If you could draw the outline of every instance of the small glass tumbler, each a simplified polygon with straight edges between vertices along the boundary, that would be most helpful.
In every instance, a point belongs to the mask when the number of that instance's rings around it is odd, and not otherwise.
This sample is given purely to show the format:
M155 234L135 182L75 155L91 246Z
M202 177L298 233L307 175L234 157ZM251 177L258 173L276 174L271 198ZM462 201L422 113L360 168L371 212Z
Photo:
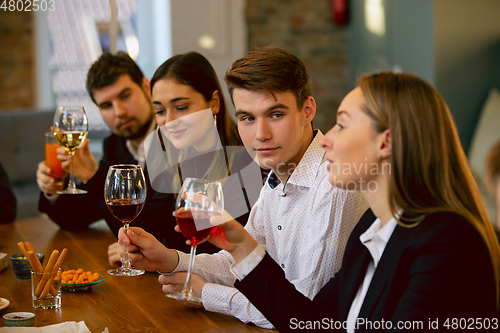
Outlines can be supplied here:
M33 308L38 309L53 309L60 308L61 304L61 283L60 278L55 279L58 272L60 273L62 269L58 269L60 270L49 273L38 273L31 270L31 278L32 292Z

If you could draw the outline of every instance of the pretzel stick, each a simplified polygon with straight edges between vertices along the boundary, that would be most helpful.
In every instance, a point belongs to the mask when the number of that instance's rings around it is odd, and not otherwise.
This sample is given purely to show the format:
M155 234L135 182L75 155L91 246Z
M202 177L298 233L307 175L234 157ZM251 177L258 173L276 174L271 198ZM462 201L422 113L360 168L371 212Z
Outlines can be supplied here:
M54 249L45 268L44 273L41 280L38 285L35 292L35 296L39 297L48 279L48 273L52 272L52 270L59 255L59 251L55 249Z
M27 251L25 247L25 245L22 241L17 244L20 249L25 257L29 260ZM30 264L31 266L31 262L30 260Z
M24 242L20 242L19 241L18 246L21 250L30 263L34 272L37 273L44 273L44 269L33 248L30 242L22 243ZM55 288L51 287L50 291L55 297L57 294L57 290L56 292ZM35 274L35 283L38 285L39 282L37 274ZM28 249L27 253L26 249Z
M38 265L36 265L36 261L34 260L37 260L36 254L32 251L28 251L27 256L28 259L31 265L33 272L35 272L35 283L38 284L39 280L37 273L43 273L43 268L39 262L38 260Z
M64 248L61 253L54 266L49 277L47 282L40 295L40 298L45 298L52 286L53 289L52 283L58 270L59 270L64 259L68 251L67 248ZM53 293L52 292L53 296L54 296L58 295Z
M43 272L43 267L40 268L42 269L37 270L37 268L33 263L33 258L30 254L28 250L27 252L24 242L20 242L16 244L21 250L21 251L26 258L30 264L32 269L36 272L39 273ZM35 283L38 283L38 278L36 274L35 275Z
M33 271L38 274L33 275L35 276L35 285L36 283L37 287L39 282L38 275L44 272L44 269L35 253L32 251L28 251L28 257L30 262L31 262L35 264L32 264ZM50 292L55 296L57 295L57 292L53 286L51 286Z
M25 242L25 246L28 252L29 250L30 252L30 250L36 253L34 250L33 246L31 245L29 241L27 242Z
M23 242L19 242L17 245L21 250L23 254L29 262L34 272L39 273L43 272L43 268L40 263L38 268L35 263L34 265L33 256L30 254L34 254L33 253L32 251L27 251ZM35 275L35 283L38 283L38 278L36 274ZM37 262L39 263L38 259Z
M25 242L25 246L27 250L28 255L28 259L34 271L38 273L43 273L44 269L40 261L37 256L35 251L31 244L29 242ZM32 252L32 254L29 253Z

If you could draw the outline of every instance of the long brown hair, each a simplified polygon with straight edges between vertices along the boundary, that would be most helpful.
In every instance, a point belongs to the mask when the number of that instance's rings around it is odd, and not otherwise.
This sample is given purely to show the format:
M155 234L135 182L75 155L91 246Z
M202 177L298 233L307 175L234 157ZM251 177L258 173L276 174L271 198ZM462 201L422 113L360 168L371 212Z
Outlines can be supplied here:
M476 183L461 145L457 131L449 109L441 95L428 83L416 76L405 73L399 74L388 72L360 77L358 85L362 90L366 103L364 110L374 121L376 130L380 132L389 129L391 134L392 152L390 159L392 166L389 184L389 202L392 213L396 216L396 207L401 207L409 219L400 218L399 224L409 227L415 225L428 214L440 211L451 211L465 217L478 230L489 250L494 270L497 293L497 309L499 304L500 276L500 247Z

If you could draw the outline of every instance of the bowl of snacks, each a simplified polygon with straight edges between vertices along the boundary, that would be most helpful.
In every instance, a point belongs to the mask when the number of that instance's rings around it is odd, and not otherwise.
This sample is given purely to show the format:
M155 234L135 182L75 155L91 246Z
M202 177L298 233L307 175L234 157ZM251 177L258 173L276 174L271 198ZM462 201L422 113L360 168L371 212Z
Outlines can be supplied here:
M71 291L75 291L79 290L84 291L92 290L92 286L103 281L104 277L96 272L86 271L80 268L78 269L73 269L62 271L56 278L60 278L61 282L61 287L66 290Z
M17 280L31 280L31 274L30 272L32 268L30 262L23 253L17 253L19 254L14 254L10 256L10 261L11 259L13 269ZM37 258L39 259L40 263L43 263L44 258L44 254L40 253L36 253Z

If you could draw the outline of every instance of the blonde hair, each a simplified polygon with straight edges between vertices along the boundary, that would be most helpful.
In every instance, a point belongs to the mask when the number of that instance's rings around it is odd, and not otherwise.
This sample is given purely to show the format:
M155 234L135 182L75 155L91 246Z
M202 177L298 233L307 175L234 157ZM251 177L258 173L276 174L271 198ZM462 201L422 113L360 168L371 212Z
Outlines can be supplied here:
M389 129L391 134L392 152L390 159L392 166L392 175L389 182L389 202L392 213L396 216L396 207L401 207L411 218L401 219L400 224L409 227L416 225L428 214L444 210L454 212L466 218L478 231L484 240L490 254L495 276L497 307L499 307L500 273L500 246L464 152L460 143L458 134L450 112L443 98L432 86L420 78L407 73L397 74L388 72L361 77L358 82L366 101L364 110L374 121L376 130L380 132Z

